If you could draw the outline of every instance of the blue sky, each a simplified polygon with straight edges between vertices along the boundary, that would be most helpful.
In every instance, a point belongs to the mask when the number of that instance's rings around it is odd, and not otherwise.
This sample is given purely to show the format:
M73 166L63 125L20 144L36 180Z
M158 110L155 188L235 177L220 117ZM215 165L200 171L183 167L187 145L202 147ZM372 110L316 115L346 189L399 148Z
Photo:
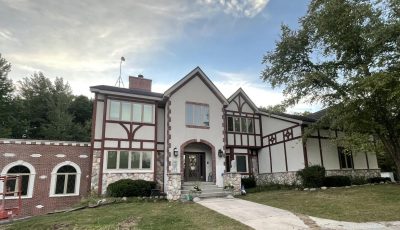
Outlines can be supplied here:
M85 1L66 0L62 1L42 0L33 1L25 0L0 0L0 54L14 65L9 76L15 81L30 75L36 71L42 71L49 78L62 77L69 82L75 94L84 94L90 96L89 85L114 85L119 74L119 62L121 55L126 58L122 71L123 81L127 83L128 76L142 74L146 77L153 79L153 91L162 92L198 65L207 74L227 98L239 87L242 87L258 106L277 105L284 97L279 89L272 89L260 80L260 73L263 68L261 63L263 55L268 51L274 49L275 42L279 39L281 23L287 24L292 28L298 27L298 18L306 13L308 0L207 0L185 1L181 0L159 1L136 0L104 1L89 0ZM288 111L294 112L315 111L318 107L302 103Z

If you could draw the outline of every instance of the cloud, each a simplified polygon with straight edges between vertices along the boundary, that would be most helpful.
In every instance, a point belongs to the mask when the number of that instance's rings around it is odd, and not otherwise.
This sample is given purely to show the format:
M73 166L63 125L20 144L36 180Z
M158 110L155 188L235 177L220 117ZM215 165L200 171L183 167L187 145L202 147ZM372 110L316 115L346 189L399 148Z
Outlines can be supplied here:
M224 13L238 17L247 17L251 18L255 16L261 12L266 6L268 4L269 0L198 0L198 3L211 9L213 9L222 10Z

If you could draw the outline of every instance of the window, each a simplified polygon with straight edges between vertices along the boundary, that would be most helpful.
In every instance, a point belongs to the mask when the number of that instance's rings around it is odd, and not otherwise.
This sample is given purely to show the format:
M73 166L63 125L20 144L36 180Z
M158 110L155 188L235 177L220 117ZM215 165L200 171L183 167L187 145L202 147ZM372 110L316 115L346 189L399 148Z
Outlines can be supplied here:
M209 106L205 104L186 103L186 125L198 126L203 127L209 127Z
M49 197L65 196L75 196L79 195L80 184L81 172L80 167L75 163L68 161L60 163L54 167L51 174L50 191Z
M17 165L10 168L7 172L7 176L19 176L19 178L17 179L12 179L8 180L5 186L6 186L6 192L8 193L7 196L18 196L18 193L20 189L19 187L21 184L21 196L27 196L28 194L29 183L30 175L30 170L25 166L21 165Z
M247 156L245 155L237 155L235 156L236 160L237 168L237 172L247 172Z
M107 169L112 170L130 170L134 169L139 170L151 170L153 163L153 151L131 151L133 152L125 151L107 151Z
M352 154L351 150L346 149L342 147L338 147L339 159L340 163L340 167L343 169L352 169L353 167L353 163Z
M109 119L114 120L129 121L145 123L153 123L153 114L154 106L151 104L135 103L127 102L123 102L112 100L111 99L110 104Z
M250 133L254 133L253 119L251 118L240 117L236 117L228 116L227 118L228 128L228 132L235 132Z
M75 194L76 182L77 176L77 172L75 168L73 166L69 165L64 165L66 166L63 166L57 170L56 179L56 183L55 190L54 194Z

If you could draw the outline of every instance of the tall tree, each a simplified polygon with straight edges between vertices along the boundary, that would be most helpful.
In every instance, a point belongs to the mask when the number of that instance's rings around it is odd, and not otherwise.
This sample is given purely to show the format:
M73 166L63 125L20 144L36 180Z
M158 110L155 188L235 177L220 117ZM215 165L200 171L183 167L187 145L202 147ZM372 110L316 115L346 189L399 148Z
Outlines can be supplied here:
M342 130L349 134L357 133L365 139L371 135L382 144L385 150L396 164L397 171L400 175L400 45L400 0L379 0L375 1L359 0L312 0L310 4L306 15L300 19L300 28L294 31L284 24L281 28L282 34L274 50L265 55L263 61L265 68L262 74L262 78L274 87L283 86L286 97L285 106L293 105L302 100L306 100L311 103L317 102L328 108L326 114L318 124Z
M11 135L11 129L9 125L9 120L11 119L12 109L13 94L14 88L11 79L8 78L8 74L11 70L11 64L4 58L0 55L0 136L7 137Z
M74 118L74 122L82 124L85 124L85 122L90 121L92 117L92 106L93 102L87 97L83 95L82 95L74 97L74 98L68 109L68 111L72 114Z

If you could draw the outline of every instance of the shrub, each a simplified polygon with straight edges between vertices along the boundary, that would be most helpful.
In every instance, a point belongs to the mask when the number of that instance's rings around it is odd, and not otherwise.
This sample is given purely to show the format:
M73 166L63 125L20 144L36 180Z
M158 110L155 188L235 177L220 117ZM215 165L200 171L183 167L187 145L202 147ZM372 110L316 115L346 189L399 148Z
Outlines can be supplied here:
M151 190L155 188L156 186L156 182L150 181L140 180L122 179L108 185L107 190L107 195L113 197L123 197L144 196L150 196Z
M368 182L366 178L364 177L351 177L351 184L354 185L360 185L367 184Z
M295 186L293 185L289 185L273 183L268 184L264 185L253 187L255 188L251 188L245 191L248 193L254 193L266 191L283 190L290 190L295 188Z
M351 182L350 177L346 176L327 176L329 177L325 177L324 181L324 185L328 187L335 187L350 186L351 184Z
M242 177L241 182L245 189L248 189L256 187L256 180L254 176L250 176L247 178L243 178Z
M325 176L325 168L321 166L317 165L313 165L315 166L306 167L303 169L298 171L297 174L300 178L303 186L305 187L309 187L314 188L321 187L323 184Z
M374 183L387 182L391 182L391 179L388 177L371 177L373 178L368 178L367 182L368 181L370 183Z

